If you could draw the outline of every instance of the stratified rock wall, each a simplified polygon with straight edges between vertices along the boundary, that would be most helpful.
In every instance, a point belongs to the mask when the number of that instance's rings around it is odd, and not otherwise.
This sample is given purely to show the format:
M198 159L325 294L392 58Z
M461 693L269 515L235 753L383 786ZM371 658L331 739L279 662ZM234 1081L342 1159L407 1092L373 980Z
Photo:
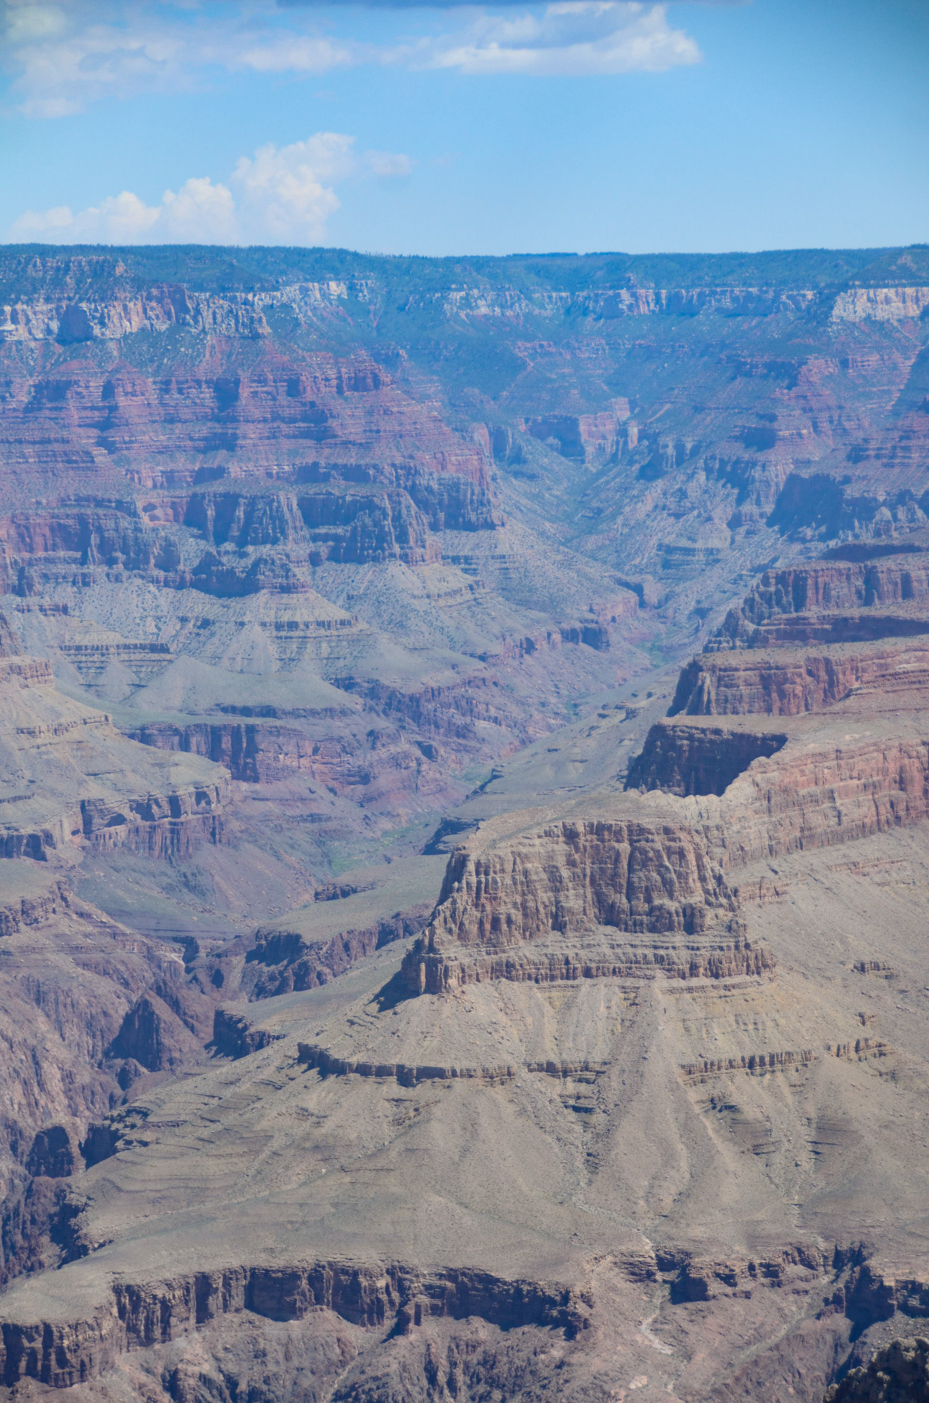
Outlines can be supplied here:
M831 653L783 653L765 656L753 651L704 655L683 668L669 715L711 716L746 715L796 716L823 710L847 697L855 689L872 688L884 695L892 691L911 691L929 686L929 637L877 645L857 651L848 646Z
M718 727L688 727L678 722L673 725L658 723L649 730L642 753L631 763L626 785L627 789L643 788L681 795L722 795L732 782L756 760L776 754L786 744L786 735L730 730Z
M554 931L569 932L594 925L611 926L628 932L701 932L715 921L734 912L734 901L721 874L686 828L606 821L565 822L482 853L461 849L451 855L431 932L435 939L454 941L463 946L505 949Z
M921 554L904 554L885 559L854 562L835 560L765 571L742 605L729 612L713 644L719 648L759 648L824 641L855 641L855 637L876 638L908 632L906 610L915 611L912 632L929 632L929 558ZM873 618L861 618L862 610L875 611ZM890 611L890 618L885 620L882 611Z

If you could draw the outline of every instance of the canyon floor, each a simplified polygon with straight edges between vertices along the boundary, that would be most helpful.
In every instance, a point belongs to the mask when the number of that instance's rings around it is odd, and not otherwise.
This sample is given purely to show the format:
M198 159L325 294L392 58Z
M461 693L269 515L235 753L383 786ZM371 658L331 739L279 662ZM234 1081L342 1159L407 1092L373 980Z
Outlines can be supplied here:
M651 1399L808 1401L863 1396L873 1351L920 1377L929 1304L926 1095L929 1090L929 365L926 250L678 259L379 260L326 251L86 250L67 256L36 248L1 253L0 857L1 1387L11 1399L220 1403Z

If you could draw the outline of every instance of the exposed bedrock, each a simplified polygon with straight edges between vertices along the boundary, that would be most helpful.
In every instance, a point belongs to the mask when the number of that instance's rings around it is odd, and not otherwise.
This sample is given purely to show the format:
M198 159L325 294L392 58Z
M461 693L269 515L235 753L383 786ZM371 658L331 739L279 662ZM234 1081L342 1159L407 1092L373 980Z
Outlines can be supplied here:
M374 559L401 559L411 564L423 562L436 554L429 541L429 523L404 489L341 488L334 485L296 493L283 491L247 493L242 489L219 491L204 490L191 495L184 503L168 503L160 510L181 516L182 522L214 546L256 547L310 545L312 564L327 560L358 563Z
M403 960L403 980L412 993L441 992L464 984L498 979L544 983L599 977L721 977L764 973L774 962L743 940L736 900L700 838L685 826L648 825L631 821L584 820L563 823L475 852L465 847L452 852L432 922Z
M126 732L135 740L158 749L199 755L225 766L235 780L256 784L280 782L301 775L335 793L348 795L366 804L422 787L438 797L449 776L439 774L433 762L438 756L434 746L431 761L421 746L394 727L380 725L364 730L347 726L329 726L326 732L294 724L259 721L237 722L148 723Z
M673 720L658 722L650 731L643 751L630 768L630 784L675 795L719 796L718 806L711 802L686 815L726 870L758 859L844 843L901 826L917 823L929 816L929 741L910 734L836 736L834 732L767 733L756 730L728 729Z
M361 564L398 561L415 566L437 558L438 552L427 519L405 490L363 487L337 489L322 486L298 495L257 491L199 492L172 497L161 494L142 508L136 500L92 502L15 513L0 522L0 539L5 547L1 585L7 591L27 596L58 582L78 582L91 567L138 574L171 588L191 587L211 594L237 596L266 588L295 593L309 588L299 569L331 562ZM432 513L434 519L452 517L455 529L462 529L461 512L443 508ZM474 487L466 482L457 494L467 497Z
M275 1035L265 1030L252 1028L245 1016L230 1009L216 1008L214 1015L213 1034L210 1045L219 1055L236 1059L248 1056L270 1045L275 1039ZM99 1158L105 1158L109 1156L101 1154Z
M203 1060L203 1047L212 1022L213 1001L189 985L175 949L124 929L74 897L48 867L23 861L2 864L5 910L13 906L6 889L21 890L19 921L4 932L4 958L0 972L0 1039L5 1067L0 1180L4 1202L0 1220L0 1284L22 1273L57 1264L69 1246L71 1218L60 1183L84 1167L79 1146L88 1123L102 1118L139 1078Z
M835 560L765 571L743 603L729 612L711 648L751 648L815 642L850 641L929 631L929 555L904 554L876 560L854 562ZM873 617L861 612L874 610Z
M921 690L929 687L929 635L924 639L880 645L856 651L845 646L830 652L764 656L755 652L717 653L695 658L682 670L669 715L747 715L795 716L823 710L848 696L855 689L873 689L882 693Z
M147 1398L204 1400L242 1396L236 1383L255 1379L247 1396L266 1397L296 1370L306 1396L348 1403L445 1398L520 1397L530 1385L534 1396L600 1401L616 1396L617 1356L625 1356L624 1377L651 1366L654 1396L705 1397L720 1403L759 1396L819 1403L826 1380L836 1375L848 1355L850 1326L864 1331L890 1317L901 1330L922 1314L917 1297L925 1282L907 1280L914 1299L865 1315L845 1307L855 1290L856 1270L842 1265L849 1253L788 1244L753 1257L710 1256L665 1249L616 1260L603 1256L589 1281L572 1287L542 1279L510 1279L472 1267L427 1268L333 1260L293 1266L232 1266L156 1281L117 1279L92 1315L30 1322L15 1318L4 1323L0 1380L18 1396L70 1387L81 1400L108 1400L126 1396L127 1384ZM897 1403L920 1398L928 1344L920 1337L896 1341L826 1394L828 1403ZM656 1290L662 1305L642 1322L642 1311L657 1304ZM735 1373L726 1347L741 1357ZM300 1325L280 1339L278 1332L286 1324ZM753 1347L739 1351L747 1333Z
M595 924L633 932L696 934L736 912L736 903L718 867L712 863L695 835L685 827L654 826L632 821L565 821L479 854L462 848L451 855L430 934L464 945L505 949L554 931L580 930Z
M759 759L731 784L720 802L718 817L707 815L707 839L712 850L723 853L726 869L761 858L839 844L923 820L929 815L929 741L911 737L878 736L835 747L800 738L769 759Z
M221 843L223 830L222 807L225 785L220 783L199 786L165 795L149 795L129 798L121 804L102 800L82 800L80 806L82 835L95 851L109 851L118 847L153 857L187 856L199 842Z
M852 1369L840 1383L832 1385L826 1392L824 1403L925 1403L929 1398L929 1339L918 1336L913 1338L896 1340L886 1347L876 1352L868 1365Z
M119 847L157 857L187 855L198 842L218 843L222 836L222 809L229 785L226 771L195 758L174 762L126 739L111 723L108 716L56 691L48 661L17 657L0 660L0 740L7 760L0 776L0 796L4 806L0 837L0 857L45 860L52 851L85 846L101 854Z
M630 410L628 399L616 400L612 409L597 414L579 415L553 413L524 420L523 430L536 439L549 444L564 457L586 463L603 463L618 458L630 440L630 431L623 427L629 418ZM513 437L506 429L499 428L494 431L493 445L495 457L506 459L511 451L509 440ZM633 448L635 445L635 430L631 434Z
M300 1320L322 1308L354 1324L383 1329L386 1324L401 1334L430 1317L464 1319L473 1315L505 1328L538 1325L557 1330L572 1338L589 1325L589 1302L568 1288L536 1281L509 1281L479 1270L449 1268L429 1273L398 1265L375 1267L336 1261L305 1267L236 1267L158 1283L113 1282L112 1299L87 1320L4 1325L0 1361L0 1378L8 1388L22 1379L34 1379L54 1388L67 1388L97 1376L128 1350L162 1344L221 1316L248 1312L275 1321Z
M36 829L6 827L0 830L0 858L28 858L45 862L51 853L77 837L95 852L110 852L118 848L159 859L189 856L200 843L220 844L223 837L222 800L225 786L220 784L175 791L165 795L128 796L117 799L80 799L59 815L50 816Z
M732 782L757 759L774 755L786 744L787 736L704 726L687 726L677 721L673 724L657 723L649 730L643 750L630 766L626 785L627 789L643 788L681 795L722 795Z
M24 927L42 925L61 910L69 907L70 890L67 881L63 879L51 880L45 890L27 895L16 895L6 900L0 908L0 936L12 936Z
M254 1000L319 987L343 973L353 964L389 944L419 934L432 912L432 903L392 915L362 929L348 929L327 940L311 940L292 930L259 929L254 946L247 954L239 986Z
M362 698L380 714L432 736L472 742L478 738L477 726L483 724L503 729L512 727L523 739L528 739L525 714L514 716L515 707L500 687L500 680L491 673L481 672L451 684L433 684L407 689L376 680L348 677L335 679L339 688Z
M470 953L462 958L453 947L427 935L404 957L403 976L406 986L415 994L444 994L467 985L502 980L539 985L607 978L627 980L653 979L657 976L678 980L706 979L722 980L771 975L776 964L769 950L740 937L737 930L724 932L715 938L646 941L627 935L618 940L535 941L529 946L507 951ZM412 1068L417 1077L439 1075L436 1068ZM472 1075L452 1068L442 1075ZM490 1071L491 1078L498 1076L500 1071ZM375 1074L395 1074L389 1069Z
M107 1059L130 1059L149 1072L174 1070L196 1059L203 1045L174 1011L154 993L146 993L127 1010L116 1036L106 1050Z
M171 489L222 478L231 469L251 478L272 477L302 484L334 482L370 484L405 491L435 529L482 530L494 525L487 460L473 440L455 433L432 404L412 400L362 351L340 358L324 352L283 356L269 352L243 373L175 372L152 376L124 365L107 372L83 359L32 377L13 371L6 382L5 437L14 474L53 476L65 469L92 474L113 464L136 486L146 490Z

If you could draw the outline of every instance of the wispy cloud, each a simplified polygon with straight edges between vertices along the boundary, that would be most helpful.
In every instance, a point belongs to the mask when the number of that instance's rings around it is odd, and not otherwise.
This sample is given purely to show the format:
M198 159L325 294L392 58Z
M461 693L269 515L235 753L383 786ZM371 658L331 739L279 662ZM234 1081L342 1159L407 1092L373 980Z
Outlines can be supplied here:
M280 13L271 0L256 0L252 3L173 4L158 0L59 0L59 4L29 0L0 0L0 13L5 24L0 50L22 113L35 117L60 117L82 110L89 103L107 96L124 98L151 92L172 92L195 86L210 70L271 72L287 70L316 75L356 61L356 46L326 37L312 17L306 17L300 31L280 22Z
M353 136L325 131L282 148L270 144L239 160L227 186L206 177L188 179L176 193L168 189L158 205L150 206L128 190L76 213L66 206L24 213L6 234L9 241L43 241L57 243L95 242L119 244L144 243L315 243L324 238L328 218L341 206L333 186L351 178L407 175L413 167L407 155L376 151L356 152Z
M197 86L215 72L317 75L342 67L371 63L454 69L472 74L578 75L657 71L698 62L701 52L686 31L670 26L664 4L627 0L560 0L556 3L484 8L461 3L445 16L445 27L425 38L376 45L335 37L322 29L333 16L313 3L282 6L271 0L35 0L0 0L3 33L0 51L20 111L31 117L65 117L104 97L129 98L143 93L176 91ZM438 0L433 11L449 10L449 5ZM386 8L402 8L396 0L390 0Z
M484 13L459 34L432 41L420 48L417 61L431 67L454 68L469 74L523 74L535 76L620 74L636 71L658 71L699 62L702 56L696 42L684 32L668 25L665 6L625 3L621 0L559 0L541 10L504 15Z

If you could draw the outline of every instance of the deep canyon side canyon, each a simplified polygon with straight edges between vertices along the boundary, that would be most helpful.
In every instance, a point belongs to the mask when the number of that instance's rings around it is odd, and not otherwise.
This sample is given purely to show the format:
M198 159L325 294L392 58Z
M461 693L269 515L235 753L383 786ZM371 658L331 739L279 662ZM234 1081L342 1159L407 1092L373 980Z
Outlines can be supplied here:
M929 249L670 257L378 258L320 249L57 249L0 249L0 1122L0 1389L9 1400L173 1403L626 1403L819 1403L921 1396L929 1378L929 308Z

